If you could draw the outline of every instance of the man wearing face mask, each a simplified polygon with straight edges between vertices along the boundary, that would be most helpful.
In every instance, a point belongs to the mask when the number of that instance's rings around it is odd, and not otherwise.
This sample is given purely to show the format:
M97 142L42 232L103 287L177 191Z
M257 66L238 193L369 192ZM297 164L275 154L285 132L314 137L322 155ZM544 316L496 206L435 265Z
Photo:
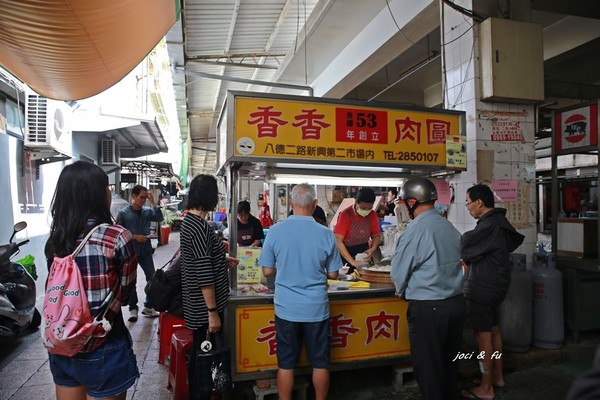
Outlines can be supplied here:
M350 267L348 273L352 273L356 267L362 265L365 261L356 261L355 256L360 253L367 253L367 257L366 262L371 261L373 252L377 249L380 243L381 239L379 223L376 212L372 210L375 199L375 192L370 188L362 188L357 193L354 205L342 211L339 215L334 231L335 236L338 249L343 259Z
M438 197L436 187L430 180L423 178L413 178L405 183L401 190L400 195L412 220L399 238L391 265L391 276L398 296L408 300L407 319L413 369L423 400L453 400L458 398L458 363L456 359L461 345L465 312L465 306L462 289L461 242L461 235L451 223L436 212L434 204Z

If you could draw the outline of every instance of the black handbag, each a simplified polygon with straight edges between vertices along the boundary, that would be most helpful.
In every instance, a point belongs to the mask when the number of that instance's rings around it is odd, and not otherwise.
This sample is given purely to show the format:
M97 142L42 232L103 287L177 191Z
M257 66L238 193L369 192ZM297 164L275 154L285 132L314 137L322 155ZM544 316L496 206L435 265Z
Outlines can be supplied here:
M160 268L156 270L151 280L147 282L144 290L151 304L156 311L168 311L172 298L172 294L173 284L170 283L168 278L164 269L167 265L170 265L174 262L179 260L180 254L179 249L170 260Z
M195 388L197 399L209 398L212 394L219 393L223 393L232 389L233 385L231 377L231 351L229 347L225 346L221 332L213 335L207 330L206 339L198 347L197 353L193 355L195 363L193 374L193 387Z

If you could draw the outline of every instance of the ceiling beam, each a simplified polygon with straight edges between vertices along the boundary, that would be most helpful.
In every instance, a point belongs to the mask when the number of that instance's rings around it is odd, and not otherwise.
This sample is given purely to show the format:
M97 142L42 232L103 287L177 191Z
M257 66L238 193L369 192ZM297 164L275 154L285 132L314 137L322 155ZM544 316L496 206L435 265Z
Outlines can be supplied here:
M240 67L256 69L271 69L276 70L280 67L277 66L261 64L255 63L257 64L238 62L234 61L230 59L227 61L220 61L198 60L188 60L188 62L198 63L210 65L216 65L232 67Z
M590 85L566 82L563 82L544 80L544 90L546 98L564 98L584 100L590 100L600 98L600 85Z

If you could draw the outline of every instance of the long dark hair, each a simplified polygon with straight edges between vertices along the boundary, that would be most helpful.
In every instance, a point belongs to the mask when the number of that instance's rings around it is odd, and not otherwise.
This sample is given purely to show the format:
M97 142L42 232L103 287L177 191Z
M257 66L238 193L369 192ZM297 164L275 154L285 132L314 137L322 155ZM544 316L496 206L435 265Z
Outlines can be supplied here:
M49 257L56 255L62 258L75 250L78 236L86 230L88 219L94 218L94 226L103 223L113 224L110 210L110 206L107 202L107 188L109 183L107 174L98 166L92 163L83 161L77 161L63 169L59 177L51 204L50 213L52 220L49 237L45 247L45 254Z

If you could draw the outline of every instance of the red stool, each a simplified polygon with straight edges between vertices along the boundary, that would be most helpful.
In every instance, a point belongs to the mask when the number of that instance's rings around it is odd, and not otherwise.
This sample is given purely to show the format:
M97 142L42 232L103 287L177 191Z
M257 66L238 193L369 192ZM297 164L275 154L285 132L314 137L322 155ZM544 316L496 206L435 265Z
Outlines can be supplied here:
M174 332L172 336L170 348L170 359L168 383L167 387L173 389L173 400L181 400L186 399L189 393L189 388L187 378L186 353L187 350L192 347L193 335L191 330L186 329Z
M158 334L159 338L159 346L158 363L163 364L167 355L169 354L169 350L172 334L177 331L185 328L185 323L184 319L176 316L168 312L161 312L159 316Z

